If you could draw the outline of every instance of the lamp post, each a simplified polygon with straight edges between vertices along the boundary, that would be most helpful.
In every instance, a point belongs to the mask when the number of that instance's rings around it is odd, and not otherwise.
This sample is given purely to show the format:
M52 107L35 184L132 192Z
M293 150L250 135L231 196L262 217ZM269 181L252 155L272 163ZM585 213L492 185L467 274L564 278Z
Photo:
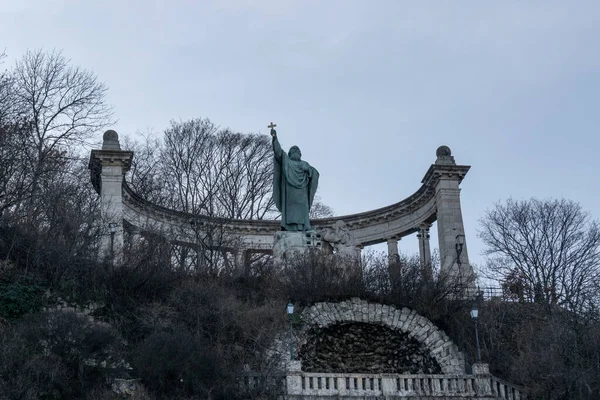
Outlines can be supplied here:
M290 360L294 360L294 356L293 337L293 330L292 323L294 310L294 306L290 301L287 306L287 313L289 318L290 336Z
M114 260L114 240L115 234L117 230L117 223L113 222L112 222L110 223L109 224L109 229L111 236L111 259Z
M481 363L481 355L479 342L478 335L478 311L477 307L473 307L473 308L470 313L471 318L474 320L475 326L476 341L477 357L477 363Z

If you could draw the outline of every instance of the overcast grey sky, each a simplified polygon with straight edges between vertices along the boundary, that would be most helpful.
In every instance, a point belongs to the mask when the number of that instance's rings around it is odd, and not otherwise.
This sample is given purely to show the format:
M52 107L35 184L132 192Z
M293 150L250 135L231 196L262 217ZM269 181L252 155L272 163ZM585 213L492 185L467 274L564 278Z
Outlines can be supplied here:
M364 211L397 202L416 191L440 144L449 145L457 163L473 166L462 185L462 206L471 262L483 265L482 245L476 235L478 220L494 202L508 198L565 197L577 201L596 218L600 217L599 151L600 93L600 1L528 1L272 0L136 1L0 0L0 48L6 48L9 66L28 49L59 49L76 64L94 71L110 88L108 98L119 121L114 128L122 135L150 130L161 132L172 119L207 117L218 124L242 132L267 132L266 124L274 120L283 146L299 145L305 158L320 171L320 196L339 215ZM401 240L401 251L418 252L416 237ZM438 247L435 230L431 244Z

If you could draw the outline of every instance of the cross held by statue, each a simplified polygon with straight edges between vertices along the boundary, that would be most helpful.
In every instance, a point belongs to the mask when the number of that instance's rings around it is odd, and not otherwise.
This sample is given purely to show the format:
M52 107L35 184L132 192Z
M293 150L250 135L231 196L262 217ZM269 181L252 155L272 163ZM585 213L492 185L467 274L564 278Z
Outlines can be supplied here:
M269 126L268 124L268 128L273 129L277 126L277 125L272 122L271 122Z

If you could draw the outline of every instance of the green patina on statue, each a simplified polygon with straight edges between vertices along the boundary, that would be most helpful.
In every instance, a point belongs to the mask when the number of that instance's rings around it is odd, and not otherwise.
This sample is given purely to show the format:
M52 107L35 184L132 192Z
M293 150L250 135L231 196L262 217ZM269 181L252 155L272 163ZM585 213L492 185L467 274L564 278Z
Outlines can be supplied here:
M273 196L277 209L282 213L281 226L284 231L305 231L312 230L309 219L309 213L318 185L319 174L317 170L301 159L300 149L296 146L292 146L287 155L282 149L274 129L276 125L270 124L274 155L274 167Z

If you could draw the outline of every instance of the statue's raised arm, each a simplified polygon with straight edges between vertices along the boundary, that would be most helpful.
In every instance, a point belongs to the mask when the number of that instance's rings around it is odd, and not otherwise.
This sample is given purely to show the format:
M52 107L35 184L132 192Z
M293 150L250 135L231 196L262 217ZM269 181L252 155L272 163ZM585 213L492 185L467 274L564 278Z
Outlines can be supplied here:
M274 155L274 165L273 198L277 208L282 214L281 226L284 231L305 231L312 230L309 219L309 212L318 184L319 173L305 161L301 160L301 150L296 146L292 146L287 154L281 149L275 129L276 125L272 123L267 127L271 129Z
M270 127L270 133L272 137L272 141L274 154L276 159L277 160L281 162L282 156L282 150L279 142L277 138L277 134L275 130L276 124L271 123L268 127L269 129Z

